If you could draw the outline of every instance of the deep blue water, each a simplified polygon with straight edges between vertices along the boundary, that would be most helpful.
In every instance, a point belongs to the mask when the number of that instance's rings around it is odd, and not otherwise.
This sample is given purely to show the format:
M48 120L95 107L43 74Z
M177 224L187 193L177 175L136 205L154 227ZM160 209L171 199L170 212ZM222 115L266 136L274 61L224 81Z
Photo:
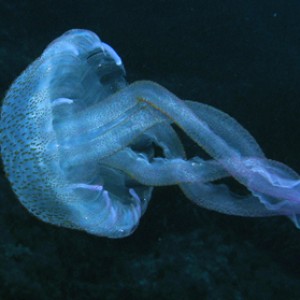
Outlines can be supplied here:
M123 59L130 82L140 79L153 80L168 88L181 98L205 102L230 114L251 132L269 157L284 162L300 172L299 150L300 124L300 2L295 0L260 1L256 0L216 1L121 0L49 1L24 1L0 1L0 94L2 99L10 84L27 65L40 54L48 43L68 29L83 28L93 30L106 42L112 45ZM119 241L91 236L84 233L56 227L38 221L20 205L1 171L0 208L0 300L17 299L78 299L83 300L106 299L296 299L300 299L300 233L289 220L282 217L259 219L250 219L223 215L200 208L188 201L177 187L156 188L149 208L134 235ZM189 151L196 156L192 144Z

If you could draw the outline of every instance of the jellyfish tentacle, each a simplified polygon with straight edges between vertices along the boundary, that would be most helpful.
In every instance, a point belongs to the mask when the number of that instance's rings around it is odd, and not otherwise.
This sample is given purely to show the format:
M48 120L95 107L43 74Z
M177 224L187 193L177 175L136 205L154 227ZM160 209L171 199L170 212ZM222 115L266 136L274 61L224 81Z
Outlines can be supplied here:
M209 105L198 102L195 102L186 100L185 102L197 117L204 121L209 127L213 129L214 134L225 140L227 144L228 144L237 151L243 156L248 156L265 158L264 153L251 134L244 128L234 119L227 114Z
M274 162L270 164L263 154L256 142L246 130L242 129L238 123L229 118L221 118L222 125L230 130L215 129L213 119L211 123L201 119L197 116L197 112L194 112L179 99L164 88L155 83L142 81L134 83L125 89L130 89L130 93L133 97L137 97L139 101L143 101L166 116L184 130L185 133L222 165L224 169L257 196L260 198L260 194L270 197L277 198L277 201L290 201L292 196L299 207L300 187L298 190L299 175L295 173L288 188L285 187L286 180L284 178L289 178L291 173L288 169L281 164ZM245 155L253 155L252 160L263 162L262 166L264 175L270 175L268 178L275 178L280 185L275 187L271 180L265 180L266 176L262 178L249 163L249 158L244 156ZM243 143L234 143L233 139L243 139ZM277 214L287 214L287 212L277 210ZM243 144L249 145L249 148L243 146ZM294 204L291 207L294 213ZM138 96L143 92L143 97ZM232 135L228 138L229 132Z
M136 153L130 149L125 149L117 153L102 161L102 163L106 164L113 168L121 170L142 184L154 186L173 185L188 182L190 183L195 182L207 182L217 180L229 176L228 172L218 163L216 161L212 160L205 161L197 157L189 160L178 158L171 159L159 158L152 158L150 163L147 158Z
M255 195L250 194L246 196L241 196L230 191L226 185L222 184L201 183L193 184L195 183L180 184L180 186L185 196L198 205L207 209L216 211L220 213L239 216L248 217L265 217L279 215L278 211L271 211L264 206Z
M67 158L64 164L75 165L79 165L91 161L100 160L122 149L131 143L135 139L144 134L144 132L157 124L168 121L164 116L151 113L148 109L141 107L132 114L125 114L119 120L115 120L106 126L104 125L96 131L91 130L89 134L87 134L81 138L80 136L76 135L76 140L71 139L67 136L60 144L60 155Z
M186 158L186 155L185 150L180 139L175 131L171 126L166 123L156 125L149 130L144 133L148 135L155 145L156 145L161 148L166 158Z

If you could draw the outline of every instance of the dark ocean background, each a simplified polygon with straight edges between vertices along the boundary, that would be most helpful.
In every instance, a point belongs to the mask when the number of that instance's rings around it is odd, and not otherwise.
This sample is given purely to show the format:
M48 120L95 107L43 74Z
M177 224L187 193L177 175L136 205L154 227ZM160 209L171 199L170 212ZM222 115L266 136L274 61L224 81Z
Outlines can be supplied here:
M147 79L158 82L182 98L208 103L230 114L252 133L269 158L283 162L300 172L300 17L300 2L296 0L237 0L233 1L145 0L97 0L73 1L69 0L5 1L0 3L0 94L2 98L11 83L28 64L38 57L49 42L71 28L83 28L93 30L107 43L113 46L122 58L126 68L128 81ZM177 187L156 188L148 209L135 233L128 238L117 240L97 237L43 223L31 215L20 205L2 171L1 173L0 208L0 300L117 299L281 299L300 300L300 233L289 220L283 217L252 219L219 214L199 207L187 200ZM186 145L192 152L194 145Z

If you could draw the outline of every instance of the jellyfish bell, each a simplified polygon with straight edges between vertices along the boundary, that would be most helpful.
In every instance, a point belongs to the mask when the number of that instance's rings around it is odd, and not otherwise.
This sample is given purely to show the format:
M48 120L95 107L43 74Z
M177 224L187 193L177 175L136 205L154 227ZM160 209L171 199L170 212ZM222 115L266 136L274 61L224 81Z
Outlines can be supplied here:
M88 120L81 119L78 124L74 124L78 114L87 110L127 85L125 78L125 69L117 55L92 32L84 30L71 30L55 40L47 47L41 57L28 67L12 85L6 96L2 107L1 118L1 151L6 173L18 198L28 210L41 220L61 226L82 229L100 236L104 230L106 236L115 237L127 235L134 229L151 196L152 187L143 186L119 170L113 170L94 161L77 162L76 166L72 166L62 154L62 150L84 143L86 139L97 135L97 128L90 129ZM152 145L148 144L142 152L150 157ZM114 120L104 120L107 113L103 108L103 123Z

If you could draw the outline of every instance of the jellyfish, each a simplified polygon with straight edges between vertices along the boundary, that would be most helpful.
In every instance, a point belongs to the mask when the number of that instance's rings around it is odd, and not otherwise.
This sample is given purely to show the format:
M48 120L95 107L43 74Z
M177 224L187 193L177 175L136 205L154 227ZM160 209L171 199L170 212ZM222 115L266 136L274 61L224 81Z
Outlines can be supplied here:
M0 132L1 154L6 175L18 199L27 210L42 221L67 228L82 230L91 234L113 238L129 236L137 227L141 217L146 212L154 186L178 185L186 197L201 207L227 214L251 217L263 217L279 215L288 216L299 228L300 198L300 176L286 165L266 158L262 150L250 133L235 120L224 112L203 103L180 99L174 94L158 84L150 81L138 81L128 85L125 76L125 69L121 58L111 46L101 41L95 33L87 30L75 29L68 31L48 45L42 54L13 82L4 99L1 111ZM203 150L207 152L209 159L198 157L187 158L184 147L176 131L176 127L180 129ZM231 176L248 190L248 195L242 196L231 191L221 180Z

